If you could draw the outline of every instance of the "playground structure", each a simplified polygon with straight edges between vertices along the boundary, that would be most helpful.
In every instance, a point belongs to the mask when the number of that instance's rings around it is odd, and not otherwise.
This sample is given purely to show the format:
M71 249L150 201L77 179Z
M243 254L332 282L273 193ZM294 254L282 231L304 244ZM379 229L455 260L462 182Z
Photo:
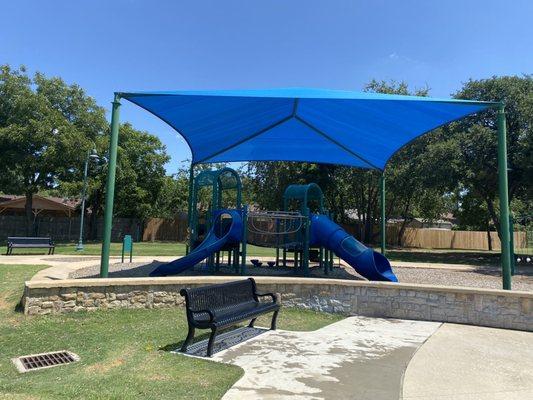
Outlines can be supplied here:
M385 257L366 247L346 232L331 219L332 215L324 207L324 196L319 186L313 183L305 185L289 185L283 194L283 211L251 211L248 206L242 204L242 183L237 172L229 168L224 168L219 170L203 171L192 179L189 214L189 247L185 257L160 266L152 272L150 276L162 276L178 274L206 260L205 264L209 273L218 273L227 252L226 266L234 269L235 274L246 274L247 267L247 244L276 249L276 259L271 266L286 268L291 262L296 274L309 276L310 262L318 263L326 275L333 270L333 254L343 259L361 275L369 280L398 281ZM200 204L200 191L206 188L211 189L209 204Z

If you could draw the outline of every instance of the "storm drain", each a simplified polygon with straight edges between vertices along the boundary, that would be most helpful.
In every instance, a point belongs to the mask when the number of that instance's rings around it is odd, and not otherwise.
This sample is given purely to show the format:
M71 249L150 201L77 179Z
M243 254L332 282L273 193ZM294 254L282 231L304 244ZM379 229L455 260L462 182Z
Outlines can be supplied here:
M56 351L58 352L53 352L29 355L13 358L12 360L19 372L26 372L34 370L48 368L71 363L74 362L79 361L79 356L69 351Z

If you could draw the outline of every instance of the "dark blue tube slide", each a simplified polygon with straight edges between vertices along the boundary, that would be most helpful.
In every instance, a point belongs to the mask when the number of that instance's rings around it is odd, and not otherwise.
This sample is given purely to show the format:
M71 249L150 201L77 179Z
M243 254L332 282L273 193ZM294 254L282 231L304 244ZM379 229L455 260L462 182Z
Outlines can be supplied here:
M386 257L365 246L325 215L312 215L311 222L311 244L322 246L332 251L339 257L349 264L357 272L368 280L398 282L398 280L392 270L389 262Z
M180 273L194 266L214 253L218 251L227 243L235 243L241 241L243 230L242 218L240 212L236 210L220 210L214 220L218 222L222 215L229 215L231 218L231 223L224 233L217 235L218 227L217 223L214 224L201 244L186 256L162 265L158 267L149 274L153 277L172 275Z

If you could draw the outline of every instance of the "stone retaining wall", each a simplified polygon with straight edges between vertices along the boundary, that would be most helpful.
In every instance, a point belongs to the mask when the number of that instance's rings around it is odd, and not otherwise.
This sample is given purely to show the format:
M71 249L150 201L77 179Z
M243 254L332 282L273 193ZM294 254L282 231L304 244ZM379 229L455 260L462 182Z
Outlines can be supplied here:
M369 282L328 279L270 277L254 277L261 291L280 293L284 305L311 309L319 311L336 312L360 315L446 322L533 331L533 293L510 291L377 282ZM157 308L181 306L184 302L178 291L184 287L192 287L234 280L236 277L174 277L170 278L74 279L58 281L26 281L24 300L24 310L26 314L37 315L65 313L85 310L128 308Z

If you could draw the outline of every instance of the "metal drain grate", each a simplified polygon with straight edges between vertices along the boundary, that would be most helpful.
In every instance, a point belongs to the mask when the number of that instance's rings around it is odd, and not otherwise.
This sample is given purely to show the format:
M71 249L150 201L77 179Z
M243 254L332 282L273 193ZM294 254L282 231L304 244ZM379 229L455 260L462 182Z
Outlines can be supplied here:
M79 361L79 356L69 351L56 351L58 352L53 352L29 355L13 358L12 360L19 372L26 372L34 370L47 368Z

